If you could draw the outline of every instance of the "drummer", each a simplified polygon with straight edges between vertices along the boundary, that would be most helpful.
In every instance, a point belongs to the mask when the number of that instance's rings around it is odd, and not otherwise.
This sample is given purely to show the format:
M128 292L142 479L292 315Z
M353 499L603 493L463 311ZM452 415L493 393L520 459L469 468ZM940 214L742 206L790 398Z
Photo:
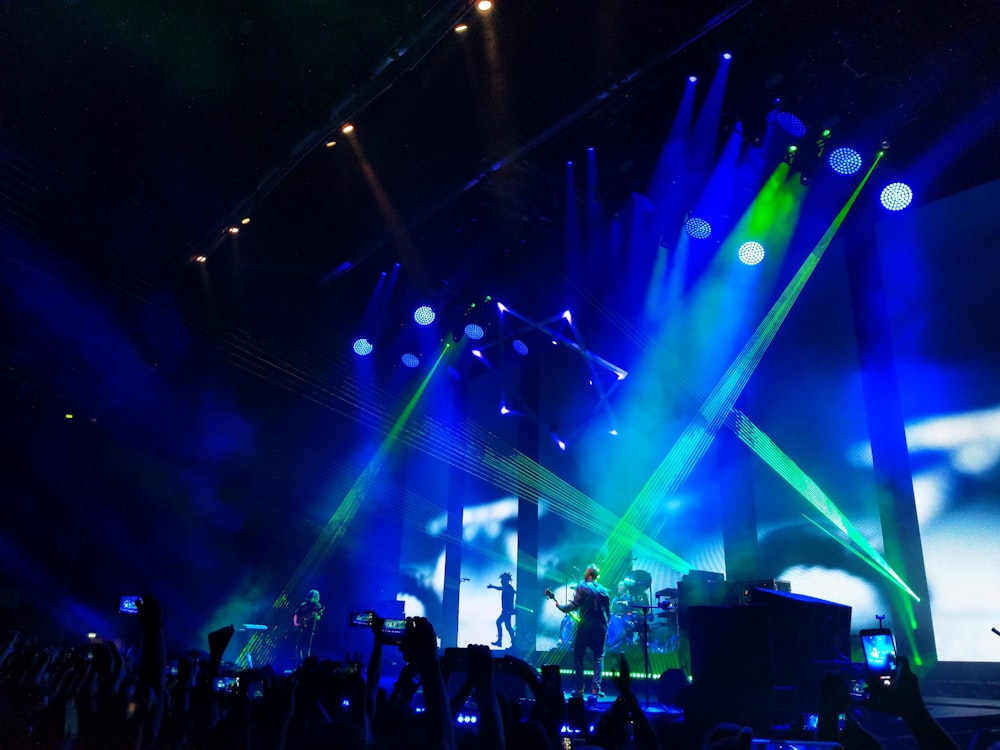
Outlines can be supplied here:
M611 612L612 616L628 616L631 603L630 593L624 580L617 583L617 592L611 603Z

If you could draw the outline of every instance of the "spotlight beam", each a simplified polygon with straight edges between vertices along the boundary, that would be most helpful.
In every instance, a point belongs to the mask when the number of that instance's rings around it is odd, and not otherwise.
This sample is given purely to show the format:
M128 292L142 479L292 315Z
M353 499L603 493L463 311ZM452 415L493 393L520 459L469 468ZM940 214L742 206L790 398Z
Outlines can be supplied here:
M325 563L337 543L344 535L356 515L361 503L368 494L372 481L380 472L392 446L407 423L435 373L450 348L446 343L441 353L401 413L367 465L344 498L289 580L272 606L272 611L284 609L290 602L289 596L301 587L306 576L311 575ZM271 631L254 632L238 658L241 662L249 655L259 664L265 663L276 642Z
M644 528L651 521L659 498L671 495L678 489L707 451L719 429L733 410L736 402L791 309L881 158L880 154L859 184L764 318L692 420L633 501L605 545L604 556L618 566L635 543L634 530ZM865 542L864 550L885 574L913 598L918 598L881 556ZM865 539L852 527L853 535L845 523L841 529L856 543ZM803 495L816 506L827 495L820 493L823 497ZM838 510L836 514L827 515L844 523L847 519ZM807 489L817 488L814 483L799 481ZM757 454L775 468L763 451ZM795 479L809 478L799 469ZM828 510L836 507L830 501Z

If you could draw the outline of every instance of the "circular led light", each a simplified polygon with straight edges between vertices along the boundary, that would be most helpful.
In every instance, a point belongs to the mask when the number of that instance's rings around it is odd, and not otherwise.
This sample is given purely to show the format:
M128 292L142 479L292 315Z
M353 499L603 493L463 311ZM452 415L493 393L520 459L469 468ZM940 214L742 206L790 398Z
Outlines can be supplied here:
M421 306L416 309L413 316L416 323L423 326L431 324L435 319L436 315L432 307L426 306Z
M852 148L846 147L840 147L831 152L829 159L829 166L836 172L843 175L848 175L856 173L860 168L862 164L862 159L859 153Z
M754 241L744 242L739 248L738 253L739 260L747 265L754 265L758 264L764 259L765 253L764 247L761 243Z
M901 182L896 182L885 186L881 192L880 199L882 204L887 210L894 211L899 211L907 207L913 199L913 191L909 186Z
M695 217L687 220L684 226L685 230L690 237L697 239L704 239L710 236L712 229L709 222L700 218Z

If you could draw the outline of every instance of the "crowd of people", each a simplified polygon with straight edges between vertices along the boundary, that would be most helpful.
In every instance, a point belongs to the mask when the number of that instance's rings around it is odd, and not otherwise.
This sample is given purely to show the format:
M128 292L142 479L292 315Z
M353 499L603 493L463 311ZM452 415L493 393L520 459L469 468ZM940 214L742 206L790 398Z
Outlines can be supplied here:
M231 625L212 632L208 639L208 651L189 653L168 670L161 606L155 598L145 596L138 604L142 635L136 651L126 653L113 642L95 642L82 649L47 648L22 634L10 633L0 645L0 750L91 750L300 749L408 748L505 750L547 750L592 748L649 750L677 748L750 748L753 729L738 725L700 726L690 721L657 721L636 695L625 655L619 655L610 675L618 696L594 712L593 699L576 692L564 693L557 665L536 668L511 656L496 657L486 644L440 652L433 624L422 617L407 618L401 638L385 639L382 619L371 613L372 651L341 662L309 656L290 674L277 674L269 667L241 671L231 680L221 680L222 658L234 632ZM870 706L903 718L920 748L939 750L957 748L927 711L908 661L901 657L896 680L873 691ZM844 727L839 719L849 700L842 681L831 676L823 685L818 727L808 738L839 743L846 750L867 750L881 747L848 712ZM385 647L400 648L403 666L391 689L382 689L382 654ZM598 618L604 617L606 601L600 590L588 585L572 607L586 607L596 593ZM515 699L499 688L498 673L524 682L524 697ZM589 633L586 645L600 658L594 636ZM461 724L456 719L461 715L475 717Z

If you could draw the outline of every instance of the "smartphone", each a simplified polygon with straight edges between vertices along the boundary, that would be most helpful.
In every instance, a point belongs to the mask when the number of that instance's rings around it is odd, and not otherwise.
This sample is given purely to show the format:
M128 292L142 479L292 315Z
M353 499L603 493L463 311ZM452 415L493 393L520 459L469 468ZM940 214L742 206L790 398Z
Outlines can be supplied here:
M373 613L369 611L364 612L355 612L350 614L349 625L353 627L367 627L371 625Z
M387 619L383 621L382 633L384 642L392 644L399 644L402 640L406 627L406 619Z
M887 628L861 630L859 634L868 674L889 685L896 671L896 651L892 631Z
M141 597L132 595L120 596L119 613L125 614L136 615L138 614L138 602L141 601Z
M216 678L214 685L215 692L233 692L238 689L240 681L238 676L221 676Z

